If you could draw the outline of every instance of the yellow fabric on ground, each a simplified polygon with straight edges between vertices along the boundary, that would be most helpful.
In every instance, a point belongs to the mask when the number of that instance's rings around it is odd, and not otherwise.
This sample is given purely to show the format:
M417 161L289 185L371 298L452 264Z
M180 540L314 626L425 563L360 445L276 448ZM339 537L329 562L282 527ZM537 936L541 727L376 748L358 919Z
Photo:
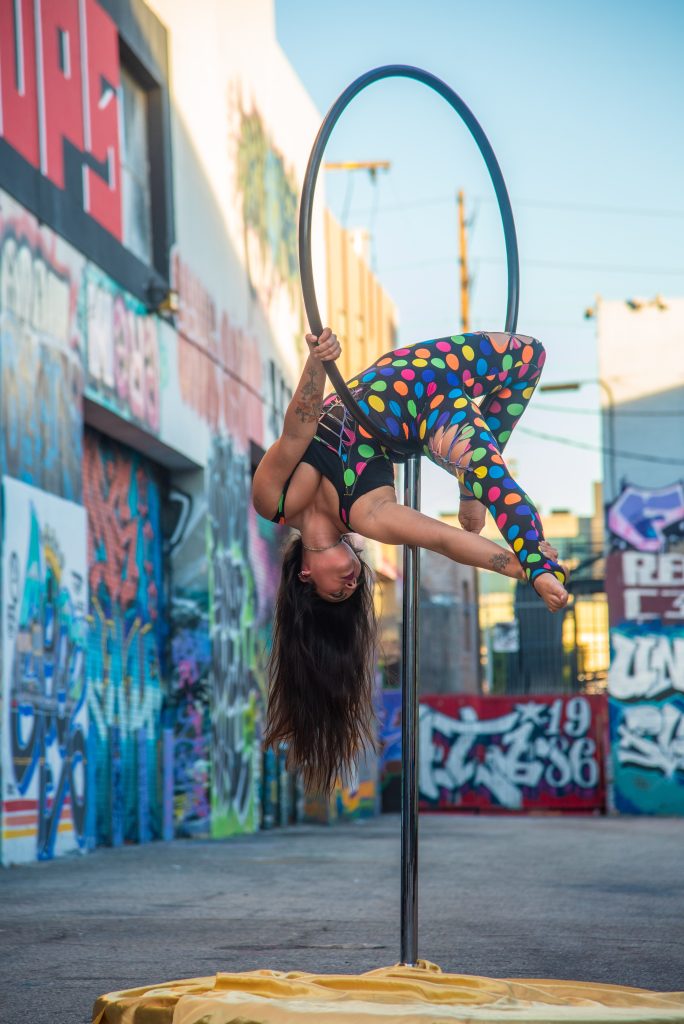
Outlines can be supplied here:
M627 987L567 981L527 979L497 979L444 973L435 965L422 960L417 967L394 966L356 975L329 975L265 970L178 981L100 996L94 1007L93 1024L298 1024L391 1024L455 1024L459 1022L597 1022L662 1024L675 1021L684 1022L684 992L663 993Z

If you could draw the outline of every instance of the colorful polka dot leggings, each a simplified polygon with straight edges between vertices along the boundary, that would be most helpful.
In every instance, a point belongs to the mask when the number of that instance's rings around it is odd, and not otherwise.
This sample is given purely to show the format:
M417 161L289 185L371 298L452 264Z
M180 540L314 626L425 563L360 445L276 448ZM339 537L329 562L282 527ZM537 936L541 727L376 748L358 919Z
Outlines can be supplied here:
M503 536L517 556L530 583L543 572L551 572L565 583L563 567L542 553L539 545L544 539L542 523L534 504L510 473L501 453L535 389L545 360L545 350L538 340L522 335L476 332L425 342L388 353L348 384L365 412L394 437L416 438L416 448L457 478L462 488L488 508Z

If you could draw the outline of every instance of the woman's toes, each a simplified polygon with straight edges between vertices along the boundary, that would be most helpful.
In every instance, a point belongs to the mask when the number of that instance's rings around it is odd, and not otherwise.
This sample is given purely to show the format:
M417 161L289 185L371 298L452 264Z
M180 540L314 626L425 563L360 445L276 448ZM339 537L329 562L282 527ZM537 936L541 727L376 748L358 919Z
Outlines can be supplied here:
M569 595L562 583L551 572L545 572L536 578L533 582L534 588L545 603L550 611L555 612L560 610L567 605Z

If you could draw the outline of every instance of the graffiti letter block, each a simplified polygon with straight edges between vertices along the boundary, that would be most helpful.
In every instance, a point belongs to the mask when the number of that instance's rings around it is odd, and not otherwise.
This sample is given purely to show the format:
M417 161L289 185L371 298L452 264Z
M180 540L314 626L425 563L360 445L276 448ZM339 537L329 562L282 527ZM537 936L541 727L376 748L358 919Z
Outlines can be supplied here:
M37 105L34 9L33 0L21 0L18 4L7 2L0 3L0 135L29 162L37 168L39 164L39 146Z
M84 206L87 213L118 239L122 239L122 226L118 98L119 74L118 36L115 24L95 0L87 0L83 3L85 14L85 42L88 70L88 80L84 87L85 131L85 147L97 162L106 167L106 177L89 168L84 168Z
M79 151L83 150L82 88L81 75L81 51L77 0L59 0L41 4L41 37L43 76L42 91L44 118L44 146L42 156L42 172L59 188L64 189L64 159L65 143L69 142Z

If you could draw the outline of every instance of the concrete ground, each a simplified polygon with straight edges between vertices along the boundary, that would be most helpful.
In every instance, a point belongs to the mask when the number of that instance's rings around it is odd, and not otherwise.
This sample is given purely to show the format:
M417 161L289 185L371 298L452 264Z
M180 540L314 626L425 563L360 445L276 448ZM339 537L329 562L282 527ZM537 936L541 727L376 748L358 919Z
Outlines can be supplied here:
M221 842L180 841L129 847L0 871L0 1021L4 1024L87 1024L94 999L105 992L175 979L259 968L353 973L395 963L399 958L399 819L394 815L372 821L329 828L304 826ZM419 955L452 972L505 977L567 978L667 990L684 990L684 822L673 819L550 817L425 816L421 818Z

